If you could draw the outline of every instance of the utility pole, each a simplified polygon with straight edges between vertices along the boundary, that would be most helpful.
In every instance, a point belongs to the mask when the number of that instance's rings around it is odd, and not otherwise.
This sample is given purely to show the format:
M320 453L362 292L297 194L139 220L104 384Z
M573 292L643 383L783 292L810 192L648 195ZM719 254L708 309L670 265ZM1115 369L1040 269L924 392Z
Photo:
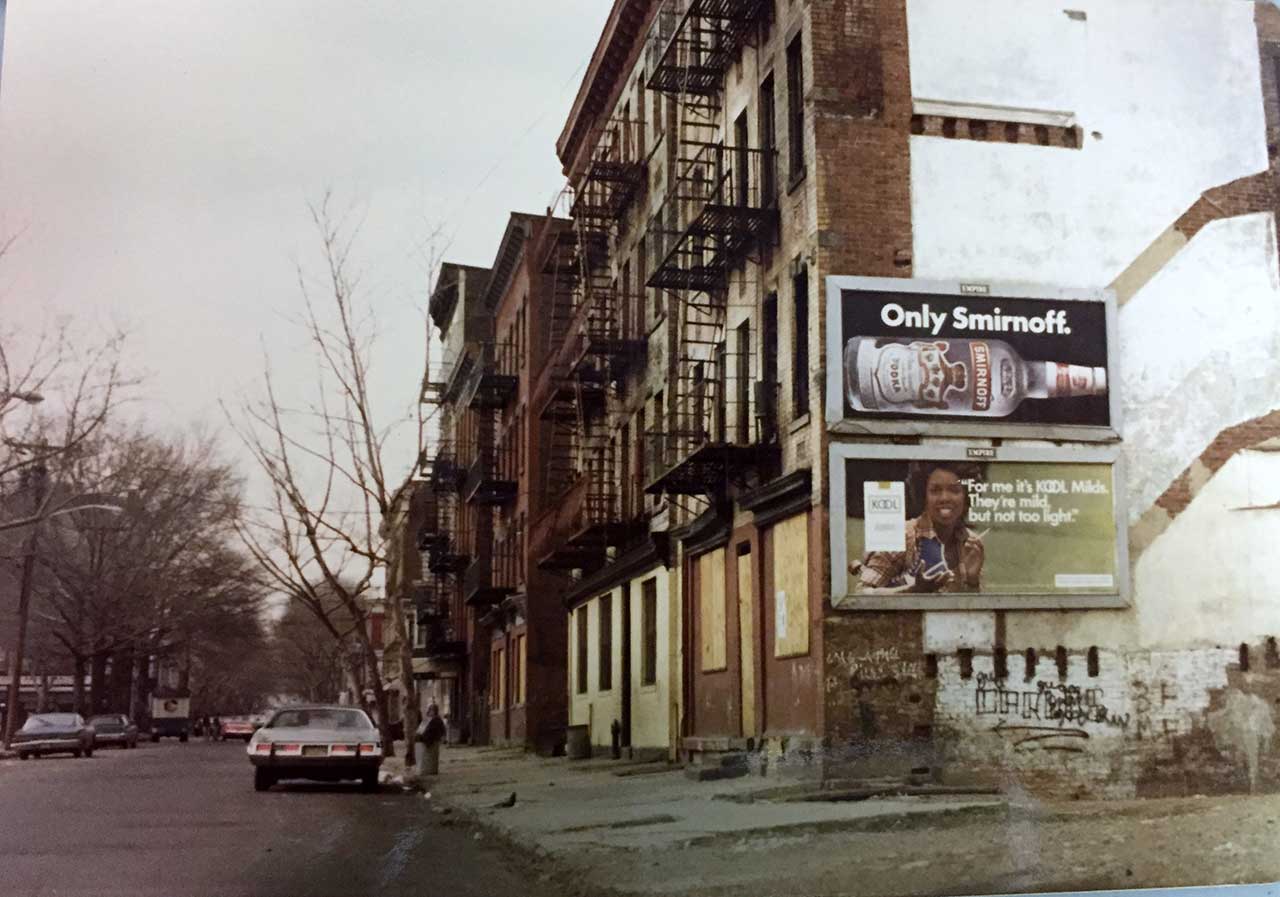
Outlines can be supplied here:
M11 743L20 704L20 690L22 665L38 541L39 525L38 519L32 526L26 542L21 577L16 634L8 666L9 677L3 735L3 746L7 750ZM23 472L24 487L32 494L33 516L38 516L43 506L47 485L47 468L42 464L37 464Z

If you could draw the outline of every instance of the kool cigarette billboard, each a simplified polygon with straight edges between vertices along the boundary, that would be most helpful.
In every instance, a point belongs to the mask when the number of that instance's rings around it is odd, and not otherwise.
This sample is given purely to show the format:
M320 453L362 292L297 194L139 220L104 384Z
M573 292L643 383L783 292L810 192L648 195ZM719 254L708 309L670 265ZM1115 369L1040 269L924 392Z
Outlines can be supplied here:
M1076 448L855 445L833 445L831 451L832 594L836 606L850 608L1002 608L1123 606L1127 574L1122 523L1117 513L1118 478L1112 449L1085 446Z
M827 420L833 431L855 433L1001 434L1079 439L1112 439L1117 435L1115 379L1110 352L1113 341L1113 307L1103 292L880 278L831 277L828 284L829 326Z

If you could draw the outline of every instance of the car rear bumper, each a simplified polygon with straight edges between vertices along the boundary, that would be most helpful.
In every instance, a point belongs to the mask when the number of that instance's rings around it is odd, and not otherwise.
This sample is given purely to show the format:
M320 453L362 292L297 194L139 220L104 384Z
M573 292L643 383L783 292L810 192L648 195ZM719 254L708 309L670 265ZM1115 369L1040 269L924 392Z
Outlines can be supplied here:
M381 757L340 758L328 757L305 757L292 755L279 757L261 756L250 756L250 761L255 768L268 770L278 779L298 778L325 781L335 781L359 779L378 770L382 761Z

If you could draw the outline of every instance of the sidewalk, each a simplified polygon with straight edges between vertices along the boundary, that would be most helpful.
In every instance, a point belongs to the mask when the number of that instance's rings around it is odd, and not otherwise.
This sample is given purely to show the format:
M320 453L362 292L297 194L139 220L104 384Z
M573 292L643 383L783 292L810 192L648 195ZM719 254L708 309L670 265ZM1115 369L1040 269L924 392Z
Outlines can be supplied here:
M442 751L441 774L425 785L434 813L454 812L496 835L553 861L590 890L608 889L625 893L684 893L696 888L740 886L758 881L760 870L743 860L746 852L761 856L793 844L836 833L885 832L961 825L976 818L1002 815L1006 803L998 796L886 797L819 801L799 799L812 787L779 788L779 780L754 776L706 782L692 782L679 766L602 759L582 761L538 757L519 750L452 747ZM387 771L398 777L404 768L399 760L387 763Z

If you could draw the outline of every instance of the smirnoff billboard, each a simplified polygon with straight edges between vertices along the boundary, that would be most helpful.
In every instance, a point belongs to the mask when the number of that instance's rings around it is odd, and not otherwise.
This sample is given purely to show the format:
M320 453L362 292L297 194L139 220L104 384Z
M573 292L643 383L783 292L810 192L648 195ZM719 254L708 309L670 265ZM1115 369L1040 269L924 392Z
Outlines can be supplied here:
M829 278L828 299L832 315L829 340L827 418L833 430L849 432L989 432L993 435L1052 435L1076 439L1107 439L1116 437L1115 400L1110 351L1113 340L1113 306L1101 292L872 278Z

